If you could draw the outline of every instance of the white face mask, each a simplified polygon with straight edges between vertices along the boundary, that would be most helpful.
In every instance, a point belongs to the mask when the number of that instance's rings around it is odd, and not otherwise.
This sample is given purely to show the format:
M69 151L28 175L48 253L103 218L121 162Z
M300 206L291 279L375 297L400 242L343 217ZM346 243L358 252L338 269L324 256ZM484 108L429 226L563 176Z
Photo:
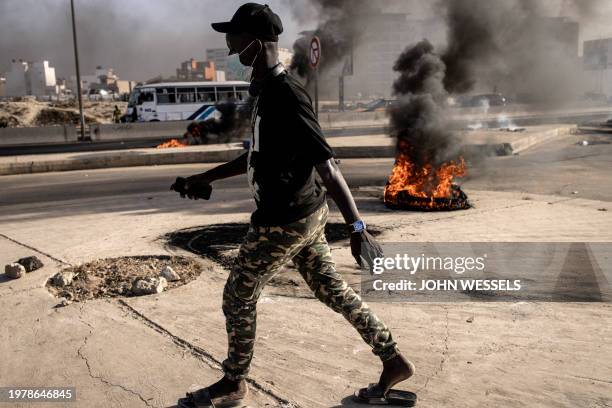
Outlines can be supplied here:
M247 49L249 49L254 42L257 41L260 43L260 48L259 50L253 59L253 60L249 66L252 67L253 67L254 64L259 55L260 54L263 47L259 39L255 39L250 43L241 51L238 54L238 56L242 55Z

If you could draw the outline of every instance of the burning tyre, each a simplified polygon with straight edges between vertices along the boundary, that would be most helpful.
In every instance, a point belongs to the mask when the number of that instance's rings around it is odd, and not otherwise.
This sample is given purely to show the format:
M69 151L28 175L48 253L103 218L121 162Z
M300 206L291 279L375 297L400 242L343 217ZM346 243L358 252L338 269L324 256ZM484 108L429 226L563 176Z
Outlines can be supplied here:
M471 204L468 200L467 196L458 185L452 184L449 197L421 197L413 196L404 189L395 194L388 194L387 188L385 189L384 202L387 207L391 209L402 210L437 211L451 211L471 208Z
M396 160L384 191L384 203L388 208L407 210L434 211L467 209L471 207L466 195L453 180L467 175L465 160L460 155L461 146L449 123L449 113L444 106L449 94L444 84L446 67L440 55L436 54L432 45L425 40L406 49L400 56L393 67L400 74L394 83L393 92L398 100L388 108L390 122L391 136L396 139Z
M437 166L431 164L419 165L410 160L410 147L401 142L397 145L400 152L397 157L392 171L384 190L384 203L389 208L403 210L438 211L467 209L471 207L466 194L461 189L458 185L453 183L453 178L465 176L467 173L464 159L460 157L457 161L449 161Z

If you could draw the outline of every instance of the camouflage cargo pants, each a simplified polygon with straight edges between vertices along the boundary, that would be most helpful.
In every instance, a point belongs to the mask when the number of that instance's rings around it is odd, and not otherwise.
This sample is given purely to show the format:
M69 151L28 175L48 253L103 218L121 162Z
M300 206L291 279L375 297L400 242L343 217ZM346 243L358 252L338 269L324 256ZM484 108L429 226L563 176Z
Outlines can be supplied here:
M256 304L262 290L266 284L283 265L293 260L299 272L315 295L319 299L335 311L342 314L355 328L364 340L383 361L393 357L397 352L396 346L389 330L385 325L347 284L335 268L324 232L329 210L325 203L321 208L306 218L283 226L273 227L263 227L251 224L224 288L223 299L223 311L226 318L226 325L229 346L227 359L222 364L226 376L231 379L241 379L247 376L252 357L256 334Z

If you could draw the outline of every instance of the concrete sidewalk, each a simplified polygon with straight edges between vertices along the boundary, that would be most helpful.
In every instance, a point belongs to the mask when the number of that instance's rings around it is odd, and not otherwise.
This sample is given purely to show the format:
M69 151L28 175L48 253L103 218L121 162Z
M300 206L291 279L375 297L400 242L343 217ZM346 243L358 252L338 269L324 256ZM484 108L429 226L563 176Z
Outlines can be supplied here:
M160 237L166 233L188 227L226 222L248 222L251 202L232 203L228 211L208 215L201 202L173 200L169 191L147 200L133 194L78 203L67 201L47 215L41 203L32 203L29 208L0 219L0 264L36 253L47 266L18 280L0 282L0 313L2 317L0 381L4 386L76 386L79 407L169 407L191 387L207 385L221 376L218 362L224 358L226 341L220 294L228 272L210 260L202 260L204 272L191 284L157 295L127 299L97 300L55 309L56 300L44 288L45 280L63 266L111 256L158 254L189 254L169 246ZM417 365L417 375L401 386L419 393L419 407L604 407L612 405L612 342L612 308L607 303L376 303L369 305L390 325L401 348ZM258 307L258 339L252 373L250 407L358 407L348 398L354 389L377 379L379 363L351 327L315 299L275 295L272 288L266 289ZM384 208L378 199L357 194L358 206L369 223L385 230L380 241L604 241L612 241L612 212L597 211L610 203L555 197L468 190L475 209L448 213L393 212ZM358 276L345 241L331 247L339 270L353 283ZM332 211L331 221L340 221L339 212Z
M0 157L0 175L19 174L120 167L198 163L213 163L229 161L243 153L244 149L240 143L194 146L182 148L152 149L136 149L94 152L64 153ZM569 135L574 126L570 125L548 125L531 127L522 132L509 132L497 130L484 130L464 132L460 133L461 144L467 152L482 152L486 154L507 154L518 153L538 144L562 138ZM328 138L328 142L334 149L339 158L395 157L394 140L386 135L375 135Z

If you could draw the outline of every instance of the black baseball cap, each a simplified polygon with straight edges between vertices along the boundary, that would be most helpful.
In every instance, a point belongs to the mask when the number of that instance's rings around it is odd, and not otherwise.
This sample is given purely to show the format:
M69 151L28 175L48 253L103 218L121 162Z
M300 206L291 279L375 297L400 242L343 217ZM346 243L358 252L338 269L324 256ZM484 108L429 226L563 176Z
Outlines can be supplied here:
M223 33L248 33L253 35L260 40L277 42L279 33L280 34L284 31L280 17L272 11L268 5L263 5L255 3L247 3L239 7L229 22L212 23L212 28L216 31Z

